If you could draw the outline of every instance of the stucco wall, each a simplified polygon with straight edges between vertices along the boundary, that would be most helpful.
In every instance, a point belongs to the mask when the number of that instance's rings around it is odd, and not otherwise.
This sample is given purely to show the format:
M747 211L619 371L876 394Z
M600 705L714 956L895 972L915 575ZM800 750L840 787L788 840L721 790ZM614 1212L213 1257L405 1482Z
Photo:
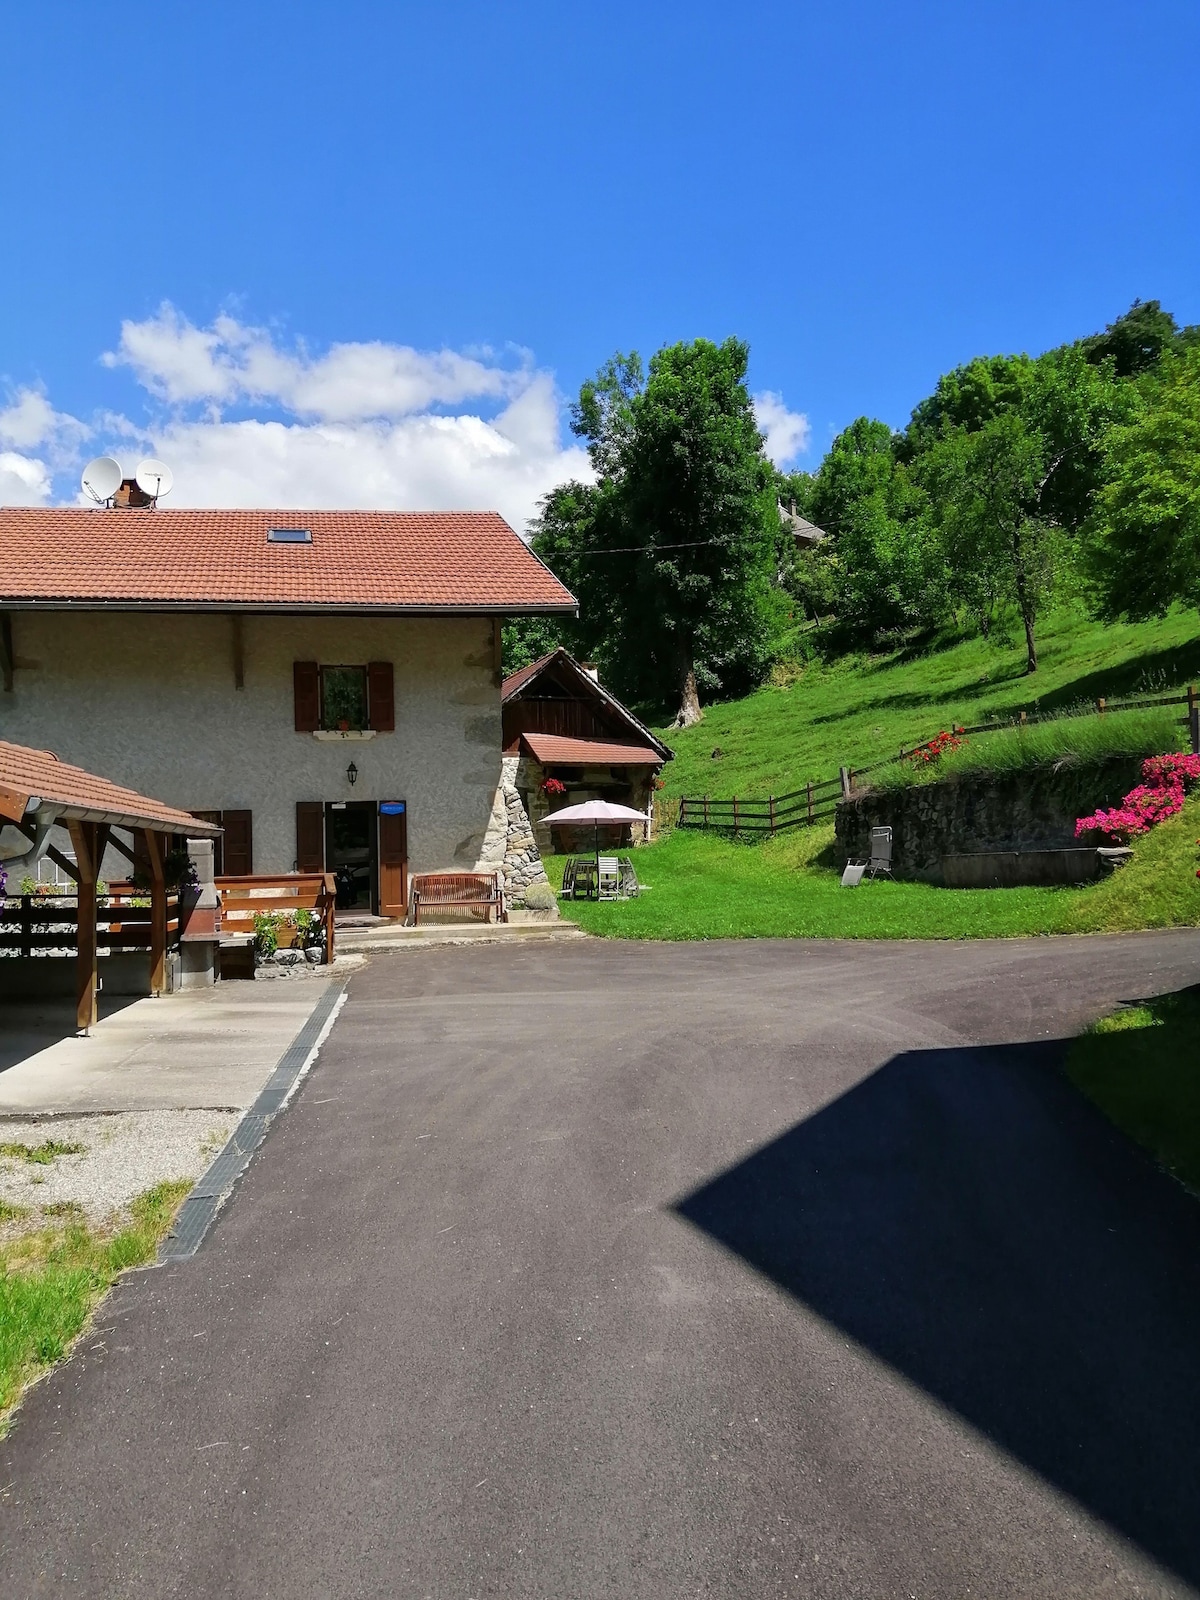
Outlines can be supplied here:
M407 802L409 863L413 871L477 866L485 854L485 835L507 830L507 811L497 792L501 773L501 698L494 680L490 618L407 619L246 617L243 621L244 690L234 688L233 625L228 616L40 613L13 614L15 692L0 692L0 738L51 749L67 760L188 810L247 808L253 812L254 869L266 872L291 870L295 856L295 802L400 799ZM294 731L293 662L301 658L331 664L389 660L394 663L396 730L366 741L324 742ZM360 776L352 789L345 774L352 759Z

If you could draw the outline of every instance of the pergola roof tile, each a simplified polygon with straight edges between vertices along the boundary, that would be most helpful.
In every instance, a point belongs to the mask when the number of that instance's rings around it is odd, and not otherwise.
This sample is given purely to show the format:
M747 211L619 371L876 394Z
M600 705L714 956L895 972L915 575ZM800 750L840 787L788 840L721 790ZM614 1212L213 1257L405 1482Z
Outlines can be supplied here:
M0 740L0 802L7 796L19 797L23 807L30 797L36 797L55 808L92 814L91 820L109 821L118 826L141 826L161 832L184 833L194 836L216 836L221 828L202 822L185 812L121 786L81 768L60 761L52 752L23 746Z
M595 766L660 765L664 759L661 754L650 746L569 737L539 732L526 732L521 735L522 743L540 764Z

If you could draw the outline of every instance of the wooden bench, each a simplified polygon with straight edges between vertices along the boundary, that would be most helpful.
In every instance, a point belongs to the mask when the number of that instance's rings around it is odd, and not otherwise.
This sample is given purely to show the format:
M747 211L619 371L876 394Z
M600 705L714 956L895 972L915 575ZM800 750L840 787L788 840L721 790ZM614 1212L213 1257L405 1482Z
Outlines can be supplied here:
M477 920L488 922L494 909L497 921L508 921L500 875L492 873L443 872L416 874L411 877L409 922L418 926L423 913L451 914L465 912Z

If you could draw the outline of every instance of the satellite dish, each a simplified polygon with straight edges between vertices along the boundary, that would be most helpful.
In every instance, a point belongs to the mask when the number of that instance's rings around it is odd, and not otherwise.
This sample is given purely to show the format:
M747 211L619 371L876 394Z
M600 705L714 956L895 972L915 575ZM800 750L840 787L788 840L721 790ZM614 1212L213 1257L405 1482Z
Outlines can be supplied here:
M108 456L101 456L90 461L82 473L81 482L83 489L99 504L103 504L114 494L121 484L123 476L122 469L118 461Z
M170 468L163 462L154 458L147 458L138 465L135 475L136 484L143 493L155 500L169 493L173 485L173 474Z

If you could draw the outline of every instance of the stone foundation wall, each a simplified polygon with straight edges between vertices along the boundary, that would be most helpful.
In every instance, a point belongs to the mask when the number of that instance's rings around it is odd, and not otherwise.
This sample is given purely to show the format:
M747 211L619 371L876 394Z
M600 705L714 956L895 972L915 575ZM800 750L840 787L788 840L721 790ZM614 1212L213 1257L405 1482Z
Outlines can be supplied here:
M1075 845L1075 820L1101 807L1115 806L1140 780L1140 759L1121 757L1094 763L1072 763L1005 774L977 773L895 790L868 790L838 804L834 831L841 861L869 858L872 826L890 826L893 831L892 858L896 876L942 882L942 857L984 851L1021 851L1063 849Z

